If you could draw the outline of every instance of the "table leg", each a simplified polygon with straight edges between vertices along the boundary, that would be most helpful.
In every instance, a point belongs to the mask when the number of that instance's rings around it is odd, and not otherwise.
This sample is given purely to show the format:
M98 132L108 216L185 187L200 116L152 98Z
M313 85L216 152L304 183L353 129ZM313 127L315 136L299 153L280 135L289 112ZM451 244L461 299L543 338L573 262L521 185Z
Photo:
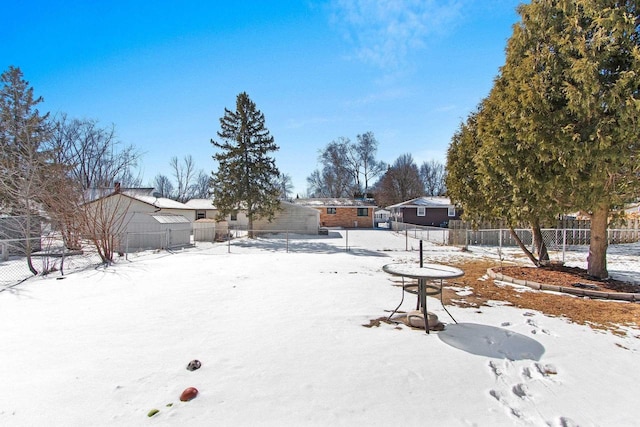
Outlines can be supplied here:
M426 279L418 279L419 287L419 300L422 307L424 318L425 330L428 335L429 333L429 324L427 312L426 295Z
M458 323L456 320L447 309L444 303L443 298L443 281L441 278L440 283L440 291L441 289L440 295L441 303L443 308L446 312L456 324Z

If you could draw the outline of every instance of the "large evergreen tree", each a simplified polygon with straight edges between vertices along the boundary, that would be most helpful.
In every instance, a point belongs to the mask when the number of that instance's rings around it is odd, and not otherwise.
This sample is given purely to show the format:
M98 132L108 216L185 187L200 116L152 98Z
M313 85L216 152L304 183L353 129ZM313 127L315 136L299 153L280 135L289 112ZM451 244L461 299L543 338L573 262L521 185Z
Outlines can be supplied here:
M608 277L606 265L607 227L610 211L637 195L640 166L638 160L640 133L640 59L638 24L638 7L635 1L593 0L534 0L529 4L521 5L518 9L523 21L515 26L507 47L507 58L501 77L507 102L501 105L501 109L510 113L504 116L506 126L513 128L517 142L500 154L519 160L510 166L517 167L520 182L525 192L534 196L527 200L530 205L552 200L562 210L580 210L591 214L591 237L588 261L588 274L602 278ZM540 212L545 206L536 206Z
M18 68L12 66L0 76L0 208L3 213L23 218L20 222L25 239L25 250L29 269L34 274L38 273L33 264L31 256L32 248L31 236L34 230L39 230L38 215L43 203L46 174L52 170L48 167L47 154L43 147L49 136L50 132L47 120L48 114L41 114L36 106L43 101L41 97L34 97L33 90L23 78L23 72Z
M640 61L637 6L635 1L593 0L533 0L518 9L522 19L515 27L506 49L506 60L489 96L482 104L474 132L478 144L476 153L464 153L478 171L474 175L487 207L496 208L491 213L510 222L528 221L535 231L540 229L540 222L559 213L579 210L591 214L591 236L587 272L595 277L606 278L607 225L611 210L638 196L640 165L638 161L640 134ZM454 165L448 164L450 193L465 198L454 178L461 175ZM449 160L459 158L458 145L452 145ZM480 206L474 198L470 206Z
M221 130L217 133L221 141L210 140L212 144L219 150L213 157L218 164L218 170L212 173L212 192L215 205L221 217L235 213L241 210L246 212L248 220L249 236L253 238L253 221L259 218L272 219L279 208L280 189L277 184L280 173L271 154L279 149L265 125L265 119L263 114L244 91L237 96L235 112L225 108L225 114L220 120Z
M495 213L491 211L486 199L487 196L481 183L482 178L476 164L476 155L481 146L477 131L477 121L478 111L469 115L465 122L460 124L459 128L453 136L447 152L447 172L446 181L447 193L451 200L462 207L465 219L475 224L484 219L497 217Z

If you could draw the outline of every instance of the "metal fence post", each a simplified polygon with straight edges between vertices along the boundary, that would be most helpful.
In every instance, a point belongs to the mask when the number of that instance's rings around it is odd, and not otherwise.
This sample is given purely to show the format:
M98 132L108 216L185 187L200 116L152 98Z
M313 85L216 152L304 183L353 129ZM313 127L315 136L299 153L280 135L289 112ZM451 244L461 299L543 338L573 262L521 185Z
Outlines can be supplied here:
M567 233L566 227L564 230L563 228L562 239L563 237L562 248L562 259L563 265L565 261L566 243L566 231Z
M349 236L349 231L350 230L346 229L346 250L348 253L349 249L349 242L348 244Z
M405 251L409 251L408 244L408 230L409 229L405 228Z

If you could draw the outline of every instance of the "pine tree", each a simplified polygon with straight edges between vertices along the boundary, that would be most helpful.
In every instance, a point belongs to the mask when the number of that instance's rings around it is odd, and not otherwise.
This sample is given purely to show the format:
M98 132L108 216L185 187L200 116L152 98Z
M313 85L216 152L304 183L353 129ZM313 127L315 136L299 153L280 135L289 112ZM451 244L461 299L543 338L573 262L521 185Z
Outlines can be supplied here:
M33 90L23 78L23 72L18 68L11 66L0 77L0 149L0 210L13 216L19 216L24 219L22 232L25 236L25 251L29 269L34 274L39 273L33 265L31 257L32 247L31 236L39 226L37 217L43 201L43 191L46 174L49 170L44 145L50 134L47 120L48 114L41 115L36 107L42 101L41 97L34 97Z
M536 196L528 201L529 206L547 199L563 210L580 210L591 214L591 237L588 261L588 274L606 279L607 222L611 209L620 206L638 193L640 166L638 160L640 133L640 58L638 23L638 9L635 1L593 0L535 0L519 7L522 22L515 26L507 48L507 58L501 77L506 86L505 91L508 102L501 106L502 111L510 112L504 118L507 126L514 130L517 142L501 154L515 160L511 167L517 169L523 191Z
M249 237L253 238L253 221L260 218L272 219L279 208L279 200L280 190L277 185L279 173L274 160L269 154L279 149L265 125L265 119L263 114L249 97L244 91L237 96L235 112L225 108L225 114L220 120L221 130L217 133L222 142L210 141L219 151L213 157L218 164L218 170L212 173L212 191L214 202L221 218L242 210L246 212L248 220Z
M465 122L461 123L459 128L453 136L447 152L447 172L446 181L447 193L451 200L462 207L465 218L475 225L482 220L499 217L491 209L486 200L486 196L481 183L481 177L477 169L475 156L481 146L477 133L477 122L478 110L469 115Z

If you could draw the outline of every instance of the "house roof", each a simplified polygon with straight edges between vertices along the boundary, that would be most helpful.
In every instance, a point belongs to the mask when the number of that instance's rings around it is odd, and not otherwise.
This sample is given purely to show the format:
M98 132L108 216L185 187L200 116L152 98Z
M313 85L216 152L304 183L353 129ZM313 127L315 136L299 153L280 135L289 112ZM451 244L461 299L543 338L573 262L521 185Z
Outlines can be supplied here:
M439 208L447 208L453 206L450 199L446 197L438 197L432 196L430 197L424 196L389 206L387 206L387 209L406 207L416 207Z
M124 195L135 199L154 206L158 208L167 209L179 209L192 210L195 209L183 203L178 202L167 198L151 196L135 194L131 195L125 193Z
M118 195L131 199L137 200L139 201L161 209L174 209L193 210L195 209L185 204L167 198L157 197L150 195L145 195L127 192L125 193L119 192L121 193L112 193L106 196L95 199L87 203L93 203L99 200L104 199Z
M215 210L216 208L213 204L213 203L212 199L191 199L184 204L193 209L202 210Z
M174 223L190 223L190 222L187 218L182 215L162 214L155 214L151 215L157 222L165 224Z
M304 199L295 199L292 203L299 205L311 207L376 207L375 203L371 202L367 200L344 198L308 198Z
M143 195L152 196L155 188L151 187L120 188L117 192L113 187L98 187L96 188L91 188L84 191L84 198L90 202L96 200L111 196L118 193L127 195L128 196Z

